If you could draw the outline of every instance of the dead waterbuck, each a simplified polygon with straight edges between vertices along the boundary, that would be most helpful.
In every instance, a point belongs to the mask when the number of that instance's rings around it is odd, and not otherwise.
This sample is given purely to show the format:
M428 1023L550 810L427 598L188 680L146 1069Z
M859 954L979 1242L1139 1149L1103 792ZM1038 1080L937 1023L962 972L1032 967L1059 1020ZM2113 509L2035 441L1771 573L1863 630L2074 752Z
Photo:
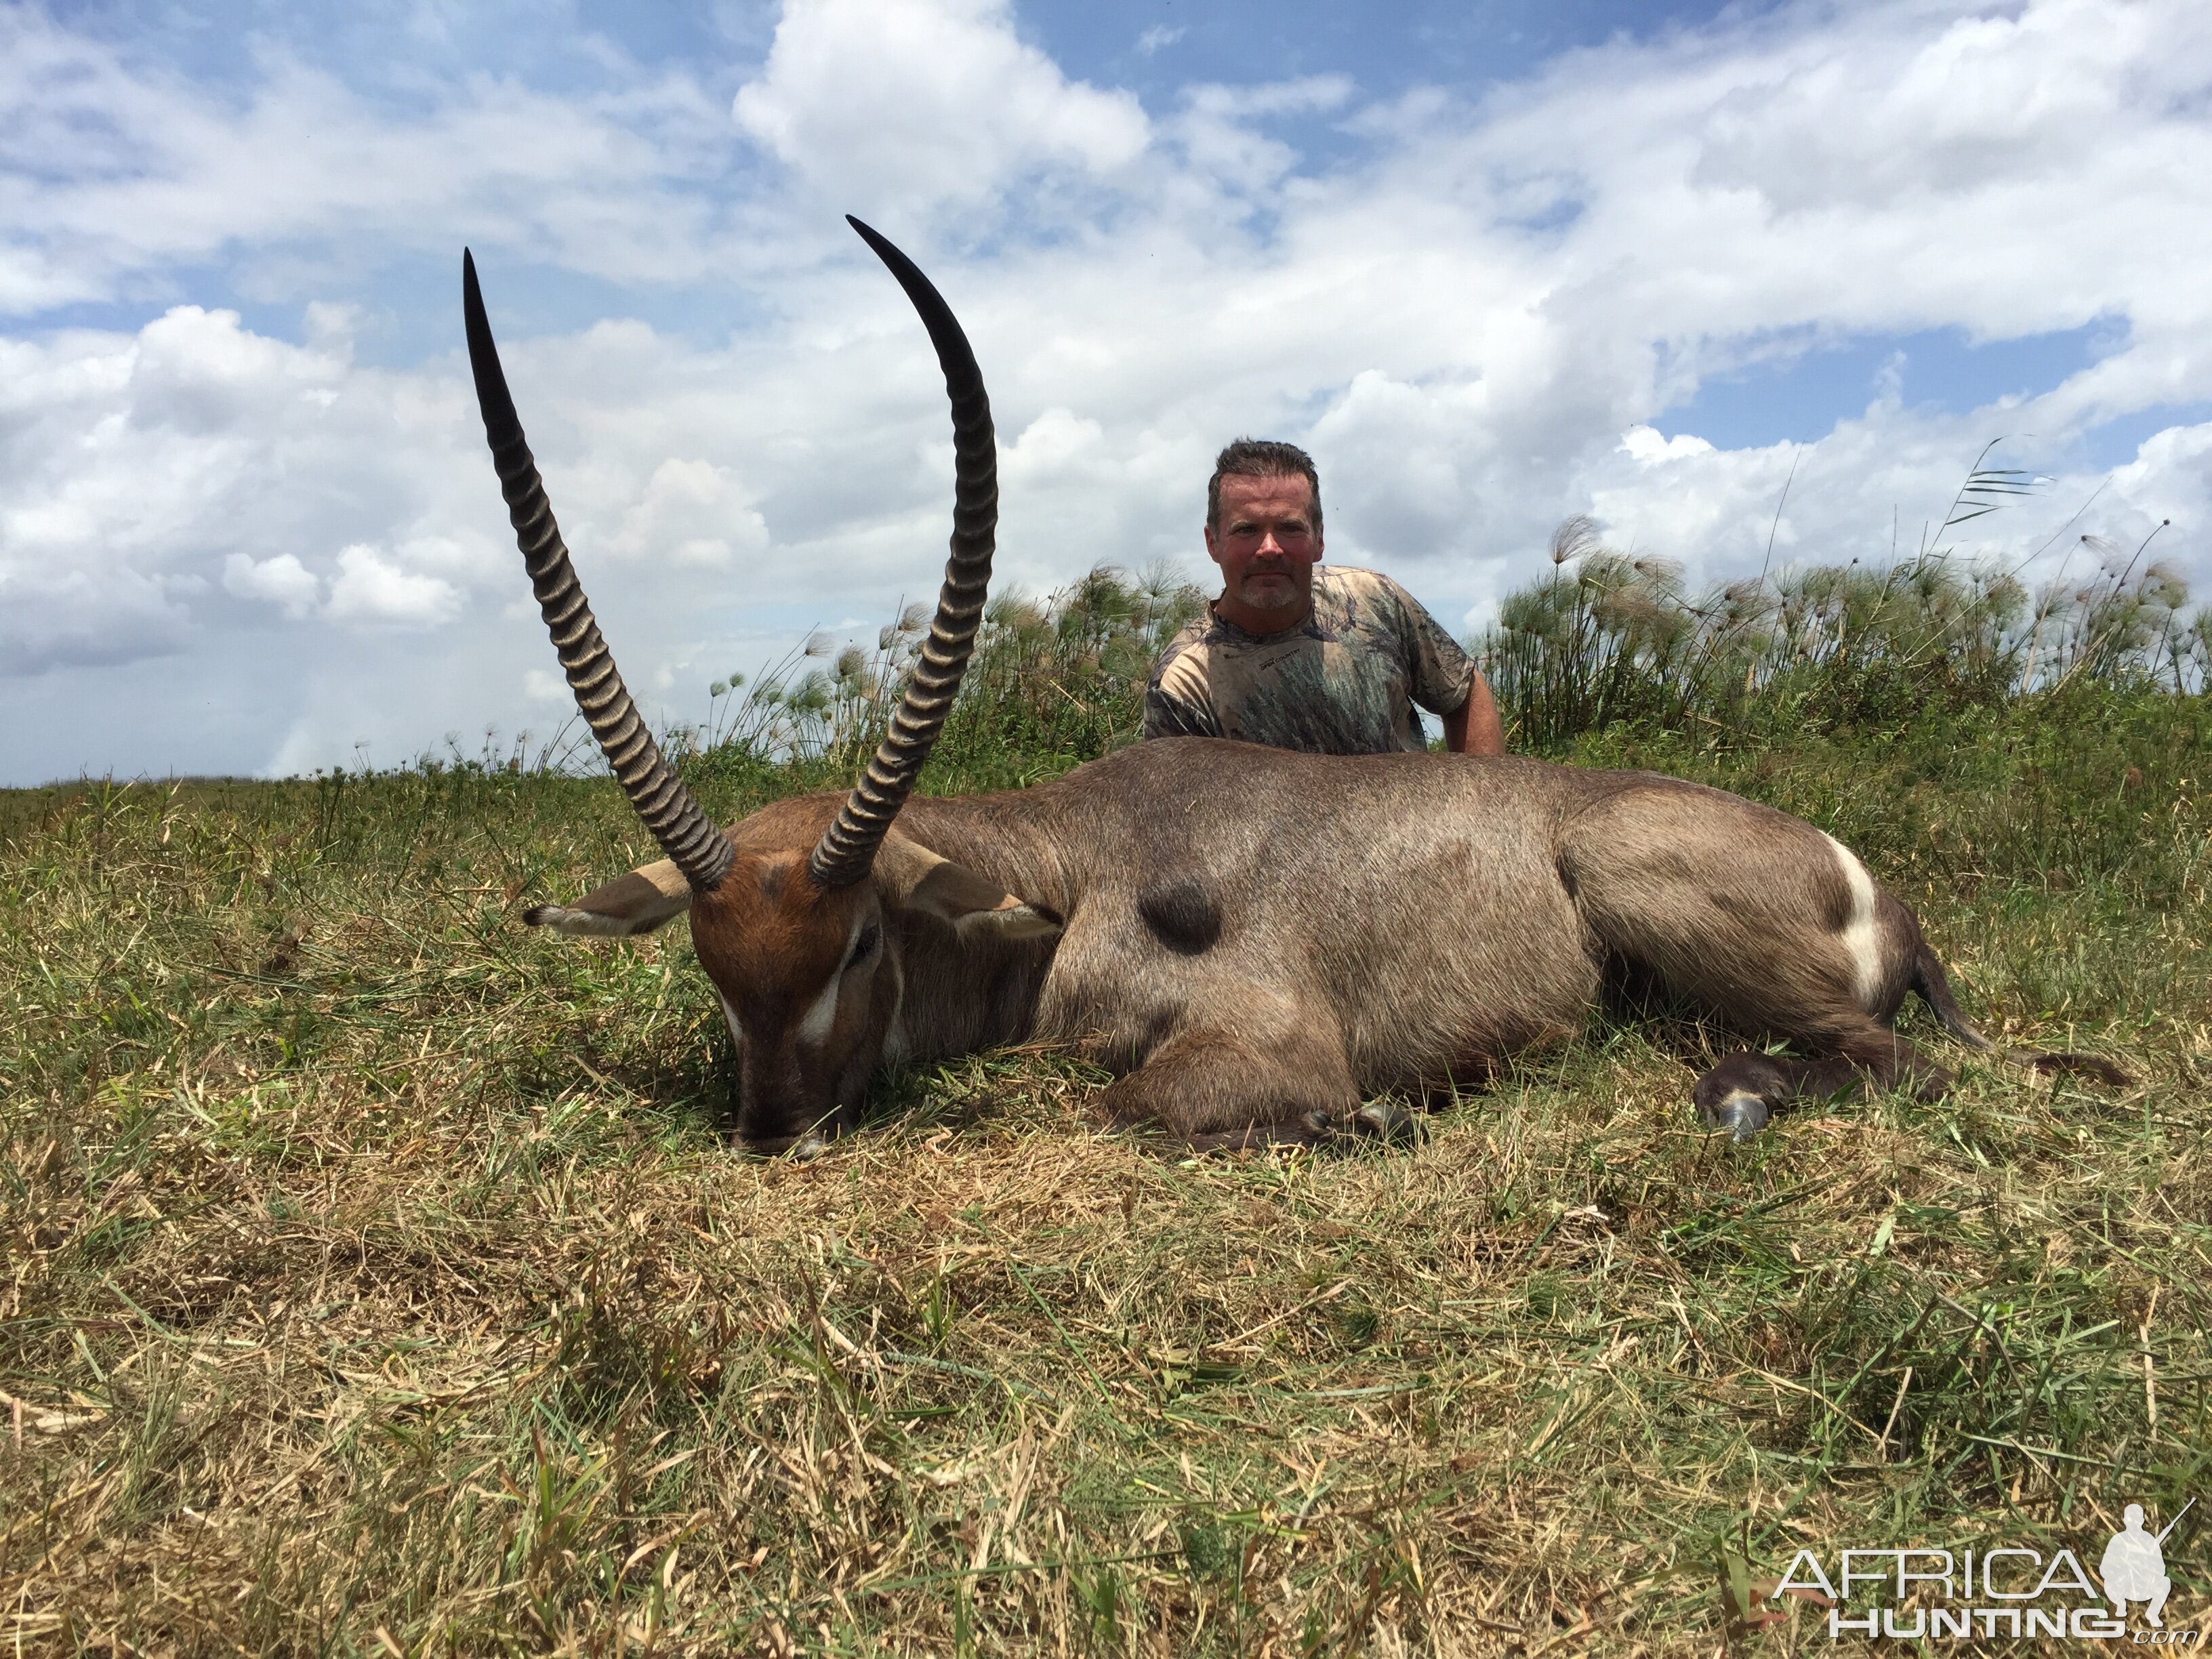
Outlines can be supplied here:
M1842 846L1800 820L1725 793L1653 774L1589 771L1514 757L1306 755L1201 738L1147 742L1026 790L958 799L907 799L953 700L981 616L996 526L995 450L987 395L963 332L933 286L894 246L854 221L915 303L936 348L951 403L957 478L950 559L932 633L880 748L850 795L787 799L718 830L665 761L633 707L575 578L519 424L467 256L464 294L471 357L487 433L525 560L568 678L622 786L668 859L526 920L572 933L616 936L647 931L688 908L697 954L718 994L740 1058L737 1133L757 1150L808 1149L854 1122L878 1066L1035 1039L1074 1045L1118 1075L1101 1103L1115 1122L1153 1122L1199 1146L1307 1139L1397 1120L1372 1094L1425 1093L1481 1077L1516 1050L1574 1033L1612 975L1635 975L1790 1055L1738 1052L1699 1078L1692 1098L1707 1124L1747 1136L1793 1096L1832 1093L1859 1081L1939 1091L1949 1076L1890 1027L1908 989L1920 993L1954 1035L1982 1048L1911 914ZM2111 1070L2078 1056L2026 1056L2042 1065Z

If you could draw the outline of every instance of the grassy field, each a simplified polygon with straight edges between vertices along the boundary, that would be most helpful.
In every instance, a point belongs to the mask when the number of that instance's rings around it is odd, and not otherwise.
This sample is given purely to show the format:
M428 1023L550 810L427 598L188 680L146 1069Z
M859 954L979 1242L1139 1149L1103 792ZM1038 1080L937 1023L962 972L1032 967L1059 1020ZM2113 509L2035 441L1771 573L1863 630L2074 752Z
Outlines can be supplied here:
M2118 1093L1972 1064L1942 1105L1887 1097L1792 1112L1744 1148L1698 1134L1686 1101L1698 1031L1606 1023L1437 1116L1413 1148L1194 1159L1097 1127L1085 1107L1100 1079L1051 1054L1001 1053L884 1079L877 1124L810 1165L746 1160L722 1141L727 1041L683 930L618 947L534 935L515 916L649 855L611 783L471 764L293 783L83 787L0 795L0 1607L9 1653L1526 1653L1826 1651L1824 1614L1787 1599L1783 1623L1729 1636L1725 1578L1772 1577L1797 1549L2011 1542L2094 1559L2131 1500L2162 1524L2211 1481L2212 1185L2203 1101L2212 1074L2212 717L2202 698L2082 678L2025 695L1790 706L1784 694L1555 738L1558 753L1684 773L1796 810L1849 842L1921 915L1972 1012L2011 1041L2098 1049L2139 1079ZM1128 735L1128 628L1061 658L1053 696L965 710L926 787L1020 781ZM733 817L780 792L850 776L834 743L793 768L728 746L690 763L709 808ZM2166 1542L2175 1628L2210 1614L2202 1504Z

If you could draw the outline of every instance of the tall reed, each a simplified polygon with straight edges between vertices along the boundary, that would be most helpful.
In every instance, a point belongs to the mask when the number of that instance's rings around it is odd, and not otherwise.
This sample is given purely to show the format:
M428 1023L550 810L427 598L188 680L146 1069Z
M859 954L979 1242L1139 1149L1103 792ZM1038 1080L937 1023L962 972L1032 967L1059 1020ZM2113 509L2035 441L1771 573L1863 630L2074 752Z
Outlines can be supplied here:
M1679 564L1626 555L1604 545L1590 520L1572 518L1553 536L1550 578L1508 597L1496 623L1471 643L1519 747L1552 751L1622 720L1673 728L1703 722L1753 728L1780 720L1820 727L1891 722L1934 705L1992 707L2087 683L2119 689L2201 694L2212 659L2212 612L2191 606L2179 569L2085 534L2076 546L2097 562L2094 575L2069 580L2066 565L2033 592L2011 571L1937 547L1875 569L1858 562L1798 566L1687 594Z

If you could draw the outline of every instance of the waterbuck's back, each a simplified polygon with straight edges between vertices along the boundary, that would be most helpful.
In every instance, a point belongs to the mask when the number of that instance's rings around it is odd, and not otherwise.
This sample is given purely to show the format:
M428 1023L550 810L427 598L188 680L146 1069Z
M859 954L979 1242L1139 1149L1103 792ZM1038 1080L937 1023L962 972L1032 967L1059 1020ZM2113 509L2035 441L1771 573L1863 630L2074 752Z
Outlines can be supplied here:
M1036 1011L1038 1036L1090 1042L1110 1065L1130 1066L1179 1030L1229 1030L1267 1047L1289 1038L1334 1037L1367 1087L1428 1079L1576 1027L1595 988L1595 972L1554 860L1559 826L1583 805L1644 780L1526 761L1431 755L1315 756L1196 738L1147 742L1019 794L912 804L906 831L1064 916L1067 924Z

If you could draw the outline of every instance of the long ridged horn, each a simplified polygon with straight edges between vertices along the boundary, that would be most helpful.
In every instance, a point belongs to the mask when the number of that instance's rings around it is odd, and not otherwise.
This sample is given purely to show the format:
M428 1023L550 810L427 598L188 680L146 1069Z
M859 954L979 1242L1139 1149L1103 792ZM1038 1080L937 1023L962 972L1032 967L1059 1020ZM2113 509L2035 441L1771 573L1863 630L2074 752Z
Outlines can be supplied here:
M994 439L988 396L965 334L935 288L897 248L856 217L848 221L892 272L917 310L929 334L945 377L955 437L957 485L950 556L931 631L882 744L809 860L809 875L821 887L848 886L866 876L880 843L911 789L953 704L981 617L994 550L997 507Z
M696 892L714 890L732 862L734 848L666 763L631 700L577 579L514 409L482 301L471 254L464 250L464 303L467 339L480 411L519 544L547 627L577 702L625 793L646 826Z

